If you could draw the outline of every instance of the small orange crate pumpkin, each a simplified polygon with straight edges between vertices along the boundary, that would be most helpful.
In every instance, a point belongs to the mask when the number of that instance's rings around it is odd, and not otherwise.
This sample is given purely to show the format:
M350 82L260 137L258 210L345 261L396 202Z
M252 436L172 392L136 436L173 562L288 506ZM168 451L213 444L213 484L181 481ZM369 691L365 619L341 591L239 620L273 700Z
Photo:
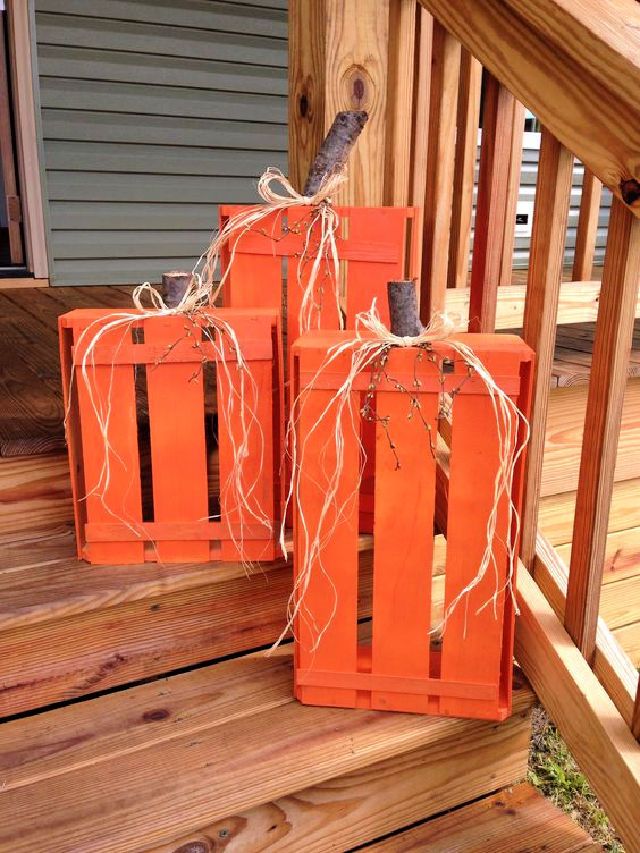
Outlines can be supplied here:
M240 441L239 386L236 351L226 336L209 327L204 337L202 330L211 320L188 322L180 316L148 317L106 330L87 359L88 385L82 374L82 355L95 333L120 314L136 315L132 310L77 309L59 317L63 390L68 413L67 430L79 557L97 564L126 564L153 561L172 563L218 560L269 560L275 557L281 502L279 467L282 454L282 381L278 317L273 311L217 309L209 313L227 323L234 331L252 377L246 399L252 410L242 477L253 484L251 509L258 513L257 519L236 501L225 486L234 469L234 446ZM103 414L108 411L108 453L94 406L96 402ZM214 434L215 413L230 404L236 408L230 418L219 417L217 440ZM219 367L219 353L209 338L215 333L227 367ZM110 462L105 477L105 458Z
M346 409L343 413L344 456L335 505L320 521L328 473L336 469L332 397L344 381L351 363L348 354L333 361L329 371L318 373L329 347L352 336L347 333L310 332L299 339L293 349L298 448L310 436L298 473L299 502L294 503L294 567L299 574L305 547L300 518L302 511L307 531L321 528L318 553L310 566L309 581L295 625L295 694L304 704L381 709L502 720L511 712L514 612L512 595L504 589L508 566L507 552L495 543L514 534L507 530L506 497L500 503L493 547L495 563L480 582L450 614L440 641L431 643L431 628L475 575L487 543L487 519L493 505L498 458L498 439L492 402L479 376L468 377L467 368L445 341L432 344L432 353L448 360L452 372L443 373L416 348L392 348L375 390L377 411L374 469L373 534L373 585L370 644L358 644L358 596L368 594L366 576L359 582L357 502L353 489L361 462L357 428ZM527 417L530 403L532 352L518 337L504 335L460 334L454 338L471 346L498 384ZM432 590L436 481L448 495L444 608L436 617ZM454 389L451 416L449 479L446 488L435 450L441 394ZM358 374L353 389L353 411L358 419L365 393L371 392L372 373ZM521 499L523 454L515 471L512 499L519 512ZM419 401L421 416L409 415L411 402L400 386ZM495 604L476 612L500 588ZM329 416L319 418L329 406Z

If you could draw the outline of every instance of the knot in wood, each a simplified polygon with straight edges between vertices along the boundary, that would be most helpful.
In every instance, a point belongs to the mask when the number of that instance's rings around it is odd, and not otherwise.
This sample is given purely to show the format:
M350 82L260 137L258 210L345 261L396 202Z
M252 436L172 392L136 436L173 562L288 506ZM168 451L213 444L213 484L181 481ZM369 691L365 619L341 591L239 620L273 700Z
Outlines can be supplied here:
M620 190L623 201L629 205L633 205L640 197L640 182L634 178L620 180Z

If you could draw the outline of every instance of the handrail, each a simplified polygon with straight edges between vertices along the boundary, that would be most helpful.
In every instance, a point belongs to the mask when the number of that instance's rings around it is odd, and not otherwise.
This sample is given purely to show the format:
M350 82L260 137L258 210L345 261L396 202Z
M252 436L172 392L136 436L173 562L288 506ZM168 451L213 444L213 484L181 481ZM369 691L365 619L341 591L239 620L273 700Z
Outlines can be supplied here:
M541 120L543 124L640 218L640 4L633 0L467 0L418 0L424 6L520 100Z

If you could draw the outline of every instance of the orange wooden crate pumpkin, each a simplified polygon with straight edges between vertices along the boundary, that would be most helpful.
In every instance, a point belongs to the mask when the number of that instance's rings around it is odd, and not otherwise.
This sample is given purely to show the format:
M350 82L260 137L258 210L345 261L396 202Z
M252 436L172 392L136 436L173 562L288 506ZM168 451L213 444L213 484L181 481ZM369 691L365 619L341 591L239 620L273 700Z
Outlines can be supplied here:
M359 644L357 635L358 571L358 497L331 530L338 509L351 496L361 462L358 439L348 414L344 415L344 460L335 507L323 520L320 552L311 566L310 580L296 624L295 694L305 704L383 709L502 720L511 710L514 613L512 596L501 592L494 607L475 612L507 578L508 557L494 537L495 574L492 566L479 584L449 617L438 649L432 641L432 569L437 460L432 446L437 434L443 375L445 391L460 387L453 396L444 601L445 609L474 577L486 545L487 518L493 504L498 459L495 415L484 385L477 375L466 379L467 367L456 355L450 373L443 373L416 348L392 348L376 391L378 418L389 417L388 425L376 422L373 524L373 594L370 644ZM299 498L307 529L317 530L324 498L327 472L336 464L332 433L335 417L319 418L347 374L350 358L347 354L317 379L327 348L352 336L347 333L310 333L300 338L293 348L295 397L304 389L304 404L296 403L298 448L311 435L299 472ZM460 334L455 338L470 345L500 386L527 416L530 404L532 351L514 336ZM298 505L294 505L294 566L300 572L304 545ZM353 411L359 412L372 375L366 371L355 379ZM523 456L514 477L513 500L520 511ZM498 513L497 537L508 537L505 500ZM398 389L398 382L419 400L421 415L409 417L410 397ZM452 358L453 350L445 342L432 344L435 355ZM318 629L328 625L315 649Z
M80 308L58 318L64 394L68 412L67 428L79 557L98 564L129 564L155 560L168 563L219 560L266 560L275 558L281 502L279 469L282 452L282 380L278 317L273 311L217 309L210 313L229 324L236 334L254 383L246 394L256 419L249 428L243 475L245 483L255 483L251 507L258 513L258 520L238 504L225 486L235 465L232 441L239 441L238 393L239 387L236 353L226 335L218 335L229 371L217 366L218 353L201 329L211 321L200 320L193 325L180 316L150 317L105 332L88 361L89 388L82 377L82 352L98 329L118 315L111 310ZM206 420L212 428L213 415L207 415L205 404L219 413L232 399L236 413L230 418L232 437L220 416L217 440L207 435ZM109 476L106 488L104 478L105 444L90 396L105 412L109 406ZM151 484L147 484L146 512L142 438L145 433L149 444ZM148 422L141 418L140 382L146 385ZM219 496L211 493L210 481L218 474ZM211 473L211 458L217 454L217 472ZM123 313L135 315L135 310L123 309ZM209 364L215 368L215 379L209 371Z
M392 280L418 278L421 246L421 210L413 207L335 207L340 219L336 241L338 256L344 267L340 298L345 328L354 329L356 314L370 309L374 296L382 320L388 325L387 281ZM288 375L290 347L299 335L299 315L302 299L302 289L298 283L298 271L309 220L315 209L301 206L289 210L285 216L281 213L269 215L254 229L230 241L222 255L222 269L228 274L221 294L225 306L248 308L254 306L273 309L283 313L285 371ZM331 264L325 264L316 282L315 297L320 308L317 318L318 328L332 330L340 329ZM363 531L371 531L371 509L372 471L369 463L364 473L365 485L360 512L360 526ZM308 257L300 275L302 287L308 280L319 228L316 224L307 253ZM255 206L251 205L221 205L220 210L220 227L233 216ZM368 424L365 428L363 439L368 448L373 442L373 432ZM288 415L288 393L284 395Z
M389 322L386 291L387 282L394 279L417 278L419 274L420 226L419 209L411 207L335 207L340 219L336 242L339 259L346 263L341 297L346 328L354 328L356 314L370 309L373 297L378 297L378 310L385 324ZM299 337L299 314L303 292L297 283L298 269L312 207L291 208L284 217L281 213L268 215L254 230L242 234L228 245L222 258L223 270L229 270L222 296L224 304L231 307L260 307L286 310L286 338L290 345ZM335 283L331 277L330 265L325 265L316 283L316 297L320 308L318 328L331 330L340 328L335 295ZM221 228L232 216L253 206L247 205L221 205L220 210ZM308 281L311 264L309 260L301 272L301 283ZM314 257L313 238L307 253L310 258ZM316 225L313 234L316 240L320 229ZM229 259L233 251L233 263L229 269Z

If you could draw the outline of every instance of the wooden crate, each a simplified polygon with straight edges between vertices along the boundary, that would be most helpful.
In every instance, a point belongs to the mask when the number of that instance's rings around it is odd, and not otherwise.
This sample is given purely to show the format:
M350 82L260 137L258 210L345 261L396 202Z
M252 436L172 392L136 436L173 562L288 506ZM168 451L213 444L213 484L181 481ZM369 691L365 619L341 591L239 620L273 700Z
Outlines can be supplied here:
M79 557L98 564L129 564L150 561L173 563L218 560L269 560L275 557L281 502L279 467L282 456L282 382L278 317L273 311L216 309L191 321L179 316L146 317L133 322L108 329L91 354L85 381L81 366L83 353L95 332L118 316L112 310L80 309L61 316L59 324L63 383L68 415L67 430ZM233 445L242 441L242 419L239 415L240 374L235 350L227 335L216 332L213 317L223 320L235 331L243 357L247 360L252 380L244 376L248 406L246 449L241 478L245 488L253 486L248 507L238 505L236 490L228 486L234 467ZM108 452L93 404L108 415ZM216 334L226 365L221 367L220 353L208 337ZM221 414L230 404L235 408L228 419ZM211 483L219 483L219 495L212 494ZM211 472L211 460L217 460L217 471ZM105 475L105 458L109 462L108 479Z
M323 510L328 473L336 467L333 396L346 377L351 358L346 354L332 363L330 370L317 377L328 347L348 338L350 333L311 333L300 338L293 348L298 449L309 436L297 473L300 505L294 505L294 565L300 573L305 545L301 513L307 530L321 530L320 551L311 564L310 580L296 624L295 691L301 702L313 704L409 711L500 720L510 714L514 616L512 596L502 591L493 606L477 611L497 588L504 590L509 562L505 548L498 543L514 533L507 530L506 497L500 503L493 547L495 565L450 616L440 642L431 643L432 564L437 465L435 447L443 391L453 392L445 580L445 611L474 577L486 546L488 517L494 501L498 442L493 405L479 376L469 377L467 367L446 342L433 343L431 355L417 348L392 348L376 386L377 419L375 440L373 512L373 601L370 645L357 644L358 553L358 496L353 496L360 460L361 405L373 377L370 371L359 375L352 390L355 429L350 411L343 412L344 458L335 505ZM519 338L503 335L457 335L457 339L471 346L500 386L527 415L530 401L532 352ZM521 506L522 457L514 481L513 502ZM441 359L452 359L451 372L442 373ZM398 388L412 389L411 397Z

